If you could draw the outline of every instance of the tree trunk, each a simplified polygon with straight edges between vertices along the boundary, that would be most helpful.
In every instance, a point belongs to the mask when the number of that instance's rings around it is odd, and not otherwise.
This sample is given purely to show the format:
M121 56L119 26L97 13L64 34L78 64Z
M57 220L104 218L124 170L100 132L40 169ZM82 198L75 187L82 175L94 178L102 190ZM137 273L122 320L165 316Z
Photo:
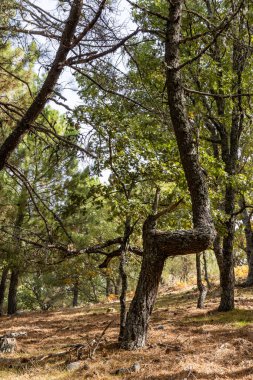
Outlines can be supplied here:
M203 256L204 268L204 277L207 284L208 289L212 288L211 287L211 284L209 279L208 268L207 263L206 252L203 252Z
M235 225L234 218L230 217L225 223L226 227L226 234L223 238L222 260L222 264L220 268L220 275L221 297L220 304L218 310L221 311L229 311L234 309L234 285L235 281L234 272L233 244L234 240L234 233ZM234 211L234 206L235 192L232 185L228 184L226 188L225 211L227 215L232 215Z
M121 283L120 306L120 330L118 340L120 341L123 339L125 327L127 313L126 298L128 286L128 281L126 269L128 244L131 228L130 224L131 220L130 217L127 217L125 222L124 235L123 241L121 245L121 254L120 259L119 272L121 279Z
M205 285L202 283L201 264L201 253L197 253L196 256L196 262L197 280L197 286L199 291L199 295L197 303L197 308L201 308L200 309L204 308L204 304L207 293L207 289Z
M118 295L116 296L120 295L121 282L121 278L122 277L118 276L114 285L115 290L114 291L115 295Z
M154 247L150 246L150 251L145 253L142 263L141 270L135 294L130 306L126 321L125 332L121 347L125 349L131 350L144 347L146 343L149 319L156 299L158 288L164 265L165 259L161 259L160 255L152 249Z
M6 283L9 270L9 269L7 266L3 268L1 280L0 287L0 315L1 317L4 313L3 309L4 305L5 292L6 288Z
M16 313L17 311L17 294L19 278L19 272L17 268L13 268L11 272L11 276L10 280L8 296L8 315L12 315Z
M79 288L79 283L78 281L79 280L75 281L73 288L73 298L72 305L73 307L77 307L78 305Z
M168 209L147 218L143 226L143 257L141 270L135 295L132 301L127 315L125 331L121 346L127 349L132 349L143 347L146 342L149 317L152 311L156 297L159 283L166 258L170 256L183 255L200 252L208 248L214 239L214 230L209 207L209 200L205 176L198 160L198 154L196 150L192 133L192 128L189 122L185 105L184 92L181 82L181 78L179 70L179 47L181 36L181 20L183 0L169 0L169 15L167 25L165 46L166 76L167 92L171 118L189 191L191 196L194 228L192 230L160 231L156 230L156 220L167 212L173 210L173 205Z
M243 284L243 286L252 286L253 284L253 233L251 225L251 215L250 215L245 207L245 201L243 197L240 202L240 207L245 208L242 212L242 220L244 225L244 229L246 241L246 249L248 268L248 273L246 281Z
M106 297L109 297L111 293L112 294L114 293L113 284L113 283L110 277L108 276L106 276Z
M14 226L13 235L14 248L12 254L12 258L11 256L12 262L11 275L9 287L8 300L8 315L15 314L17 310L17 292L18 288L19 276L21 272L21 266L18 258L21 245L20 240L21 227L23 223L25 217L25 213L27 202L27 188L23 185L19 198L17 214Z

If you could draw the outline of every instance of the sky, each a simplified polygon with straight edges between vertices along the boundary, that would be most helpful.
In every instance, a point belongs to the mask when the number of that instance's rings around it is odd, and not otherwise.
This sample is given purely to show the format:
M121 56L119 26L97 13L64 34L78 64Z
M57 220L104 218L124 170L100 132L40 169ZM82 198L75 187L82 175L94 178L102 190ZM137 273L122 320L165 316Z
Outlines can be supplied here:
M70 108L73 108L81 103L80 99L77 93L77 86L70 69L65 69L64 73L61 76L60 81L61 87L65 90L63 90L62 94L67 100L66 102ZM129 5L126 0L118 0L119 8L119 22L126 25L126 34L130 32L135 29L135 25L131 22L130 17L130 9ZM58 0L35 0L35 2L42 8L48 11L52 11L57 7ZM54 103L52 103L52 107L59 110L61 112L66 112L65 108Z

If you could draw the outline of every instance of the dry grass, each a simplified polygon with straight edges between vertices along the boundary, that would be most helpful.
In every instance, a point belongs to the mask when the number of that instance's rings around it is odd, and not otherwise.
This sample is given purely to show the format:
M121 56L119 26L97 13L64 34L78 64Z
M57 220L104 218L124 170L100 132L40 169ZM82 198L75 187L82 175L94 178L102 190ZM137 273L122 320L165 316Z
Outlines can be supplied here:
M24 330L28 332L28 336L19 339L19 351L15 354L2 354L0 361L4 358L11 359L10 363L15 367L15 361L21 357L28 357L53 352L62 351L65 345L83 341L80 335L94 337L101 332L110 320L114 320L114 324L106 334L106 339L102 344L93 360L85 360L89 368L73 372L67 372L64 360L52 362L42 365L35 365L20 369L0 367L0 379L13 380L35 380L118 379L145 379L168 380L200 379L204 380L233 379L253 379L253 302L252 290L237 289L236 304L237 310L227 313L219 313L214 310L218 306L217 290L213 291L209 296L205 310L197 310L195 306L197 295L194 291L177 291L169 289L167 293L160 296L151 320L148 346L144 349L132 352L119 350L117 346L117 334L119 325L118 313L107 313L108 307L113 305L95 305L92 309L85 308L67 309L53 312L39 313L30 313L14 317L2 317L0 334L10 331ZM115 369L129 366L138 361L141 365L141 370L138 374L118 375L112 374ZM157 329L161 324L164 329ZM112 306L118 309L117 303Z

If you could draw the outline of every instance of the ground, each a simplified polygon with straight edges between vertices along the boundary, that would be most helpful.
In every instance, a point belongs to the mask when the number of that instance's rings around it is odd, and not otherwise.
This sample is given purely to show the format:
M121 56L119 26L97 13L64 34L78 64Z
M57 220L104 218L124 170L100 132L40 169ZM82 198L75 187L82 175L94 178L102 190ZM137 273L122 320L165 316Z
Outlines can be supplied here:
M58 311L26 313L13 317L1 317L1 335L9 331L27 331L27 337L18 338L18 352L14 354L0 354L0 379L13 380L35 380L124 379L184 380L199 379L205 380L232 379L253 379L253 298L252 289L236 289L236 311L225 313L220 313L216 311L219 299L217 290L210 291L205 310L196 310L197 291L193 289L187 290L163 289L163 294L159 296L150 324L148 347L143 349L131 352L120 350L117 345L117 335L119 326L118 309L118 303L91 305L74 309L66 309ZM113 321L102 339L93 359L84 359L84 369L70 372L66 370L66 361L74 361L75 357L54 358L50 361L34 362L20 363L21 358L31 358L36 356L63 351L69 348L71 344L86 342L98 337L111 320ZM139 372L117 375L113 373L118 369L131 367L135 363L139 363L141 367Z

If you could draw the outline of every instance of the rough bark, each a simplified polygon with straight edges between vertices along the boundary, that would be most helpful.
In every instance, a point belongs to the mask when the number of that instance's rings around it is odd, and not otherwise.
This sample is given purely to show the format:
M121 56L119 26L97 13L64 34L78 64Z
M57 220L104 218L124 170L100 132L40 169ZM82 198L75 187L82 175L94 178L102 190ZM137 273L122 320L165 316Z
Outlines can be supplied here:
M130 350L144 347L146 343L149 319L153 309L156 298L160 280L165 262L165 257L161 256L156 244L155 237L149 233L149 221L144 222L143 234L144 252L140 274L136 291L128 312L127 317L124 336L121 345L122 348Z
M169 232L157 231L156 226L157 215L150 216L143 225L143 261L137 288L127 316L125 332L122 342L122 347L128 349L134 349L145 346L149 318L153 308L164 263L167 257L201 252L211 245L214 237L214 231L209 208L209 200L205 177L198 160L198 155L194 143L191 126L189 122L185 105L184 93L178 68L179 64L179 45L181 30L181 19L183 0L170 0L169 5L169 15L167 24L165 48L166 80L170 113L182 164L190 193L192 203L193 223L194 229Z
M197 308L201 308L200 309L204 308L204 304L207 293L207 289L205 285L204 285L202 281L201 264L201 253L197 253L196 256L196 263L197 281L197 286L199 291L199 295L197 303Z
M7 311L8 315L12 315L16 313L17 311L17 295L19 279L19 271L17 268L13 268L11 272L11 276L10 280L8 296L8 309Z
M10 267L6 266L3 268L2 275L0 285L0 315L1 317L4 313L3 306L4 308L4 302L6 286L7 277L8 277L9 268Z
M219 311L226 311L233 310L234 306L234 281L235 283L234 274L234 264L233 251L234 233L235 225L234 218L230 217L225 223L226 229L226 234L223 238L222 260L222 264L220 268L220 278L221 294L221 298L219 307ZM232 186L226 185L225 204L225 211L227 215L232 215L234 211L234 207L235 191Z
M245 236L246 242L246 249L248 268L248 272L246 281L243 284L243 286L252 286L253 284L253 233L251 223L251 214L249 214L245 206L245 201L243 197L242 197L239 203L241 208L243 209L242 214L242 219L244 227Z

